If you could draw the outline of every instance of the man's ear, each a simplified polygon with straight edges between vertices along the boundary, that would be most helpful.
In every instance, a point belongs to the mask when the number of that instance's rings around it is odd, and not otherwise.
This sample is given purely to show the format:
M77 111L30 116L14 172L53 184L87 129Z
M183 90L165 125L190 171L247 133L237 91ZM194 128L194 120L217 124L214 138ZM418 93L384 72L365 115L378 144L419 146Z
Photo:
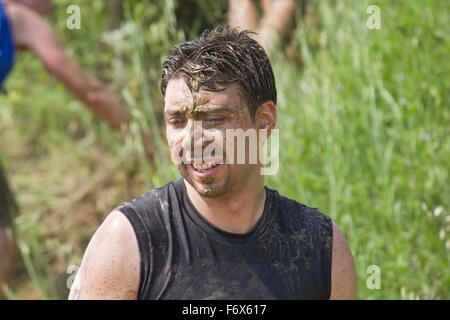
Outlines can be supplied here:
M270 135L270 131L275 127L276 123L277 114L276 107L275 103L273 101L269 100L260 105L256 112L255 117L255 123L257 128L260 129L267 129Z

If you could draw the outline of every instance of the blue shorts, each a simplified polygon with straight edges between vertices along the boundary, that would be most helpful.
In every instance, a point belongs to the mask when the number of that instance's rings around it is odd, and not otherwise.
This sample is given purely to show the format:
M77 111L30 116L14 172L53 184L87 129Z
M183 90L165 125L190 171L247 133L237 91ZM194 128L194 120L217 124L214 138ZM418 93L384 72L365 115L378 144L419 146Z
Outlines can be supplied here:
M14 64L15 52L15 47L12 32L6 12L5 5L0 1L0 90L2 89L2 85L4 81L10 72Z

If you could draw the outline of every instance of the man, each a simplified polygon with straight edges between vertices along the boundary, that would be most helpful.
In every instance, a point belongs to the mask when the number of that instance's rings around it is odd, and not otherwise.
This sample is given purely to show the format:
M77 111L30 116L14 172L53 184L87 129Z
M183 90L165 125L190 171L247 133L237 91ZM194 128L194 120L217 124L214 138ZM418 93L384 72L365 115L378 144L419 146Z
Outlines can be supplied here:
M85 74L76 62L67 55L52 29L40 14L50 13L52 8L49 0L0 0L0 90L4 91L3 83L13 68L17 49L22 50L31 50L42 62L48 72L60 80L71 93L82 102L94 113L116 130L127 129L130 118L128 112L121 104L118 98L96 79ZM0 164L0 285L6 281L8 275L13 268L16 255L16 247L11 227L11 220L17 208Z
M225 137L209 155L199 158L195 148L205 152L216 139L199 139L198 133L205 134L255 130L266 130L270 134L276 123L276 89L272 67L262 47L246 33L229 27L218 27L174 49L163 65L161 88L165 99L166 136L173 158L182 177L121 206L110 213L91 239L71 290L69 299L351 299L355 297L355 271L351 253L342 234L330 218L316 210L282 196L277 191L264 186L264 178L261 174L261 162L249 163L249 147L244 145L245 163L232 162L238 149ZM227 161L221 162L218 156L221 147Z

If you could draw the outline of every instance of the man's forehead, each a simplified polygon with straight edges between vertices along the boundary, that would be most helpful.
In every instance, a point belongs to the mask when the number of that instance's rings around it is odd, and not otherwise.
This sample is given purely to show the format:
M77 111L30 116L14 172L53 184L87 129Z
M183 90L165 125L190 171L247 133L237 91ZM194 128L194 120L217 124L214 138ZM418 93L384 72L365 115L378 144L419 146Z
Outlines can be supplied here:
M191 92L184 78L180 76L172 78L168 83L164 100L165 109L170 108L190 108L194 107L194 100L196 106L210 104L220 106L227 106L231 107L240 102L239 87L238 83L232 83L224 85L223 84L219 90L210 90L201 87L199 91L196 93ZM193 98L195 93L195 99Z

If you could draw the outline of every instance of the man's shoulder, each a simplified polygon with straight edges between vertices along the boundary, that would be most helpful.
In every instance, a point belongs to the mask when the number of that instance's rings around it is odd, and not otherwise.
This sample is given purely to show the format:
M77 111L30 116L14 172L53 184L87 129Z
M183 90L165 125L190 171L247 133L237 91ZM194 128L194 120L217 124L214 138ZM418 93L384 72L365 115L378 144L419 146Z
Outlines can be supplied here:
M315 207L311 207L287 196L281 195L277 190L268 188L270 189L273 195L274 202L271 204L276 206L276 212L278 217L286 223L296 225L308 226L311 228L315 229L319 228L321 232L328 233L332 233L332 218Z
M333 234L333 222L331 218L317 208L308 206L294 199L279 194L277 190L272 190L275 195L274 205L276 205L276 214L278 223L284 225L289 230L295 234L299 233L299 238L304 239L311 239L311 241L318 241L322 244L320 246L325 249L329 253L332 246Z
M170 228L171 220L170 203L176 200L172 197L176 197L177 181L170 181L162 186L145 193L129 201L123 203L114 210L121 212L128 220L131 224L138 239L140 246L144 246L143 250L145 250L145 243L150 242L149 235L153 234L152 242L158 242L165 243L166 240L167 228Z
M287 196L281 194L275 189L269 189L273 195L276 200L277 205L279 210L290 215L296 215L294 216L304 217L308 216L315 217L322 219L326 218L331 219L329 216L322 212L316 207L311 207L296 200Z
M122 203L116 210L123 212L130 209L134 211L138 214L142 214L144 212L154 211L154 209L165 209L168 205L170 194L173 190L179 189L179 180L173 180L168 182L162 186L155 188L139 196L128 201Z

